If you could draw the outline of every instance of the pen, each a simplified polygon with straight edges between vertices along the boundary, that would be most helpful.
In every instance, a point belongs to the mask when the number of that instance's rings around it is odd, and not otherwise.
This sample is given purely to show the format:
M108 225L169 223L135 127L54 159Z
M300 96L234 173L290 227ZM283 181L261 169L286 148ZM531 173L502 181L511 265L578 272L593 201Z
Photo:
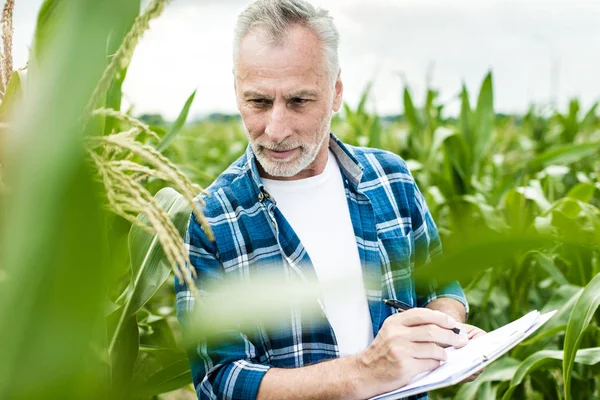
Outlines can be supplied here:
M410 308L396 300L390 299L383 299L383 303L401 312L406 311ZM468 334L460 329L455 327L451 329L454 333L468 338Z

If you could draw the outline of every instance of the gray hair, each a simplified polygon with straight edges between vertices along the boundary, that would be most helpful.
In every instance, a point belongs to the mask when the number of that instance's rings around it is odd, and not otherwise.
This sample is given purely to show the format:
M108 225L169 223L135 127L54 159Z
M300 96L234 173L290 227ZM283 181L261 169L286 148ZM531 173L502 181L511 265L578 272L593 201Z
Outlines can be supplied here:
M257 0L246 8L239 16L236 24L233 48L234 74L237 69L240 45L243 39L254 29L262 29L266 32L270 45L283 45L288 29L294 25L300 25L311 29L321 41L322 47L322 56L326 63L329 71L332 84L336 81L339 69L338 49L339 45L339 34L328 11L322 8L316 8L306 0Z

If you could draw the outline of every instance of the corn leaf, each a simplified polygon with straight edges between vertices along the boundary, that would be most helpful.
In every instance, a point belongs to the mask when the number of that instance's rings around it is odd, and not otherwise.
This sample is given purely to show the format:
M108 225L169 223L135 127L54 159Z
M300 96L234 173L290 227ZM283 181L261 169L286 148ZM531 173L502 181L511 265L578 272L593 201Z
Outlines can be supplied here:
M555 164L564 165L568 165L580 161L586 157L596 154L600 149L600 141L593 141L593 142L570 144L560 146L556 146L536 157L527 163L527 168L533 170L537 170L547 166Z
M417 111L413 103L411 95L408 87L405 87L403 95L404 111L405 117L409 124L411 131L411 135L422 135L422 123L420 119Z
M129 313L133 314L140 310L169 276L171 269L156 235L152 235L138 226L132 225L129 236L129 243L133 280L133 292L129 300ZM175 226L182 236L185 231L191 212L191 208L183 196L173 189L168 187L161 190L155 195L155 199L170 216ZM137 217L144 224L148 223L146 216L142 214Z
M600 274L597 274L588 284L579 298L570 316L567 327L564 345L564 350L565 356L563 362L564 395L567 400L571 398L571 375L576 357L576 353L582 338L584 331L589 324L600 303Z
M161 152L165 150L170 144L185 124L189 113L190 108L196 95L196 91L194 91L189 97L186 102L178 117L171 128L163 138L157 147L157 150Z
M493 99L493 91L492 74L490 71L484 79L480 90L476 108L474 115L474 121L472 143L472 153L474 161L475 174L479 170L479 165L491 143L492 133L495 117Z
M16 105L14 126L5 165L11 193L3 207L0 223L0 264L6 273L6 282L0 293L0 399L25 398L45 399L68 398L94 398L100 396L98 390L105 375L94 349L102 346L103 301L110 281L114 279L112 267L107 261L107 235L100 188L95 184L82 147L82 133L78 123L83 109L102 73L105 58L106 42L111 30L120 22L121 9L129 0L65 0L45 2L39 15L34 47L27 77L27 92L36 95L26 96Z
M579 183L571 189L569 191L565 196L586 203L590 202L594 195L596 191L596 186L591 183Z
M505 393L502 399L507 400L511 398L512 394L519 384L520 385L525 377L544 366L550 364L555 364L557 360L563 360L564 352L559 350L543 350L533 354L525 359L518 367L511 381L510 387ZM573 362L575 362L587 365L594 365L600 362L600 347L579 349L576 354L574 352Z
M509 357L503 357L487 367L475 381L462 385L454 397L457 399L471 400L480 399L481 397L479 393L483 384L487 382L498 381L507 381L511 379L520 364L520 361Z
M23 91L20 76L18 71L14 71L8 83L6 91L1 103L0 104L0 121L6 121L11 118L11 114L17 102L19 102L22 96Z
M553 259L546 255L537 251L532 252L534 258L542 269L547 272L550 277L559 285L566 285L569 283L562 272L556 266Z
M126 35L131 29L134 23L135 19L140 13L141 6L139 0L128 3L125 13L126 17L123 20L123 25L116 28L111 35L107 50L108 55L111 56L116 53ZM120 66L112 82L106 95L105 108L117 110L121 110L122 92L122 86L126 76L129 64ZM111 117L105 117L104 134L110 134L119 122Z
M461 103L461 107L459 119L459 124L460 132L466 142L472 149L474 145L474 140L472 130L472 112L469 101L469 95L465 84L463 83L461 92L460 97Z
M171 391L186 385L192 383L192 378L189 361L185 353L180 350L169 348L154 348L143 345L140 349L142 354L149 360L148 365L157 365L149 371L143 371L137 378L135 384L135 395L141 397L148 397Z
M168 262L156 235L151 234L137 225L133 225L130 230L129 239L132 279L127 300L121 309L114 313L118 318L112 331L112 335L109 345L109 354L111 359L113 372L113 384L116 380L115 390L125 390L130 381L137 356L139 341L136 314L156 292L170 275L171 267ZM185 199L177 192L170 188L164 188L157 193L155 198L160 205L171 217L180 234L184 232L191 213L191 208ZM142 214L137 217L143 224L148 224L148 219Z

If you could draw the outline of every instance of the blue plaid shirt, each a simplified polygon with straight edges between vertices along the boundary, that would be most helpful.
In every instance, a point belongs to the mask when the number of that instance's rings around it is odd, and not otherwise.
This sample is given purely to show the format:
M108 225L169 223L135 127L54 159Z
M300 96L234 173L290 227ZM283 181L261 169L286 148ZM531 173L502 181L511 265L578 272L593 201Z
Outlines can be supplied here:
M441 252L441 242L436 228L423 197L405 163L399 156L386 151L344 145L332 133L328 144L338 162L344 178L344 186L359 253L374 336L378 333L385 319L396 311L382 303L383 298L396 299L411 307L424 307L434 299L445 297L456 299L469 308L463 292L458 282L438 289L433 281L427 293L418 293L411 275L413 269ZM293 269L312 278L315 274L309 256L272 198L265 193L256 165L254 154L249 145L246 153L226 170L200 197L206 203L202 208L215 236L215 241L209 241L194 217L190 218L185 238L191 263L197 273L196 283L201 296L207 295L207 287L226 278L248 279L264 268ZM258 321L251 328L222 332L217 343L199 341L189 352L193 381L199 399L255 399L264 374L272 367L284 368L299 367L339 357L338 348L333 330L323 314L291 312L289 318L281 321L276 328L262 326ZM176 280L177 313L182 326L186 327L186 314L194 308L194 297L182 282Z

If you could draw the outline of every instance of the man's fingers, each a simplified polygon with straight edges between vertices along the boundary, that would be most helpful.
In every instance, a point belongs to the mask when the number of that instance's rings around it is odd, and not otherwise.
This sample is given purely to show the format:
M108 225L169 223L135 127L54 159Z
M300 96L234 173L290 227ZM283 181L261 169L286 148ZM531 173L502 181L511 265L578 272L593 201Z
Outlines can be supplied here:
M413 359L413 368L412 370L413 374L411 374L413 377L421 373L431 371L439 367L441 361L433 359Z
M469 339L473 339L480 336L484 335L487 333L483 330L478 328L476 328L469 332Z
M447 358L446 353L443 348L438 345L434 343L413 343L411 347L411 356L417 359L431 359L439 361L446 361Z
M421 325L434 324L447 329L455 328L458 322L453 318L448 315L441 312L424 308L414 308L395 315L397 321L401 321L402 324L406 326L417 326Z
M461 323L460 323L456 326L463 330L468 332L468 337L469 339L473 339L483 335L487 333L483 330L475 326L467 324Z
M443 328L437 325L431 324L412 327L411 330L411 340L418 342L432 342L444 347L453 346L457 348L463 347L468 343L468 339L453 332L452 330Z

